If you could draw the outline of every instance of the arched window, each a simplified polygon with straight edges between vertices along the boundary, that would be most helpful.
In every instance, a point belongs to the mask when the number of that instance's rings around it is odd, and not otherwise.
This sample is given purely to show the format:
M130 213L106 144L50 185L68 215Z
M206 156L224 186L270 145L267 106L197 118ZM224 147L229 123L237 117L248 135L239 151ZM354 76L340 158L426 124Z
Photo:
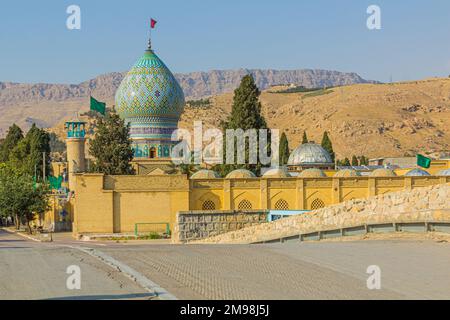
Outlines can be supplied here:
M286 200L282 199L278 200L275 204L275 209L278 210L289 210L289 205Z
M156 158L156 148L152 147L150 150L150 157L151 159Z
M206 210L210 211L212 210L216 210L216 207L214 202L210 200L207 200L203 202L202 206L202 210Z
M238 205L238 209L241 210L250 210L252 209L252 205L251 202L245 199L241 201L240 201Z
M325 207L325 206L324 202L320 199L316 198L311 204L311 210L315 210L320 209Z

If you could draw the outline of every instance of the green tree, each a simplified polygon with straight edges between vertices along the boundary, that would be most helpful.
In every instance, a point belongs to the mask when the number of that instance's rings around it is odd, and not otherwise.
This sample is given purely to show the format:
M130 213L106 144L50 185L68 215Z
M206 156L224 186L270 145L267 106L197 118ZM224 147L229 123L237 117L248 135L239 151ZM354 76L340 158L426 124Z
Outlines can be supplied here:
M9 159L12 164L22 172L31 176L35 175L39 180L43 176L44 164L46 176L50 175L50 136L45 130L37 128L37 127L34 123L26 135L24 139L20 140L16 147L11 151ZM45 163L44 160L44 153L45 155Z
M22 172L16 168L12 168L11 165L2 165L0 168L0 215L13 217L15 222L16 228L19 229L22 222L26 224L30 233L31 233L31 229L30 222L35 219L36 214L41 214L49 209L49 202L48 193L49 195L48 185L44 183L36 184L33 180L32 176Z
M92 168L93 172L98 172L110 175L125 175L134 173L131 163L133 156L133 152L131 146L131 141L129 135L129 125L125 125L124 121L116 113L110 113L104 118L99 118L97 124L97 130L95 135L90 144L90 153L95 159Z
M49 143L51 151L52 152L57 152L62 153L66 151L66 146L65 142L60 140L56 134L52 132L52 133L49 134Z
M329 153L331 157L333 162L335 161L335 152L334 154L332 143L330 139L327 131L325 131L322 139L321 146Z
M279 150L280 164L281 165L285 165L289 162L288 161L290 154L289 147L289 143L286 134L283 132L280 138Z
M369 163L368 158L363 155L363 156L360 157L360 165L368 165Z
M191 152L190 157L191 160L189 164L185 164L183 163L178 165L172 162L169 164L169 168L168 172L169 174L173 174L178 173L185 174L189 177L200 169L199 165L194 164L194 156L193 152Z
M359 165L358 158L354 155L352 156L351 165L353 166L357 166Z
M341 163L342 166L350 166L351 164L350 165L350 160L346 157Z
M245 131L251 129L256 129L259 142L259 129L267 129L266 121L261 113L261 104L259 100L260 92L251 75L245 75L242 79L239 87L234 92L233 104L231 113L227 119L222 125L224 133L224 146L226 146L226 139L225 137L227 129L241 129ZM246 149L245 154L246 164L240 165L229 165L225 164L214 167L217 171L224 175L233 170L239 168L244 168L253 171L257 176L260 172L261 164L258 158L258 164L248 164L249 152L248 143L246 143ZM224 150L224 159L226 159L226 150ZM267 149L270 150L270 143L268 143ZM270 134L268 134L268 142L270 142ZM259 149L255 151L259 156Z
M15 124L13 124L9 129L6 137L3 141L0 146L0 162L6 162L9 160L9 156L11 152L18 144L24 137L23 132L20 127L19 127Z
M305 144L309 142L308 139L306 131L303 132L302 144Z

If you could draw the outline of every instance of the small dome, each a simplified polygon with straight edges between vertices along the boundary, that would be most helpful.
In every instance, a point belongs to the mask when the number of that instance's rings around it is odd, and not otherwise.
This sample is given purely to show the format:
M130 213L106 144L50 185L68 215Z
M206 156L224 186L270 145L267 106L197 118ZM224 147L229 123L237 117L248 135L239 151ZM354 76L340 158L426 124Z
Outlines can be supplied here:
M326 177L325 173L322 170L314 168L310 168L310 169L303 170L299 175L299 177L311 178L315 178Z
M251 178L256 177L254 173L248 170L244 169L238 169L229 173L226 177L227 179L246 178Z
M450 176L450 169L445 169L447 170L442 170L437 173L438 176Z
M191 179L213 179L220 178L220 175L214 171L203 169L205 170L200 170L194 173L190 178Z
M381 168L373 171L370 175L372 177L390 177L397 176L395 172L393 170L385 168Z
M430 175L427 171L420 169L416 168L416 169L411 170L404 175L406 176L430 176Z
M294 150L291 154L288 161L288 165L294 166L299 165L322 164L333 165L332 159L329 153L320 145L313 143L307 143L301 145Z
M361 176L361 175L358 171L351 169L343 169L341 170L340 170L334 174L334 177L354 177Z
M263 177L272 178L283 178L290 177L289 173L284 169L282 168L274 168L267 171L263 174Z

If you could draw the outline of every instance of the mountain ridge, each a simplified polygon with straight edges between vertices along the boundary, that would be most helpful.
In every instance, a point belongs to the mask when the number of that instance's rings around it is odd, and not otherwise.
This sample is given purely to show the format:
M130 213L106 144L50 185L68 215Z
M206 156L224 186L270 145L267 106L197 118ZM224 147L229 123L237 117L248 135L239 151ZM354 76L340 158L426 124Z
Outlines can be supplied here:
M185 73L176 73L175 76L180 83L188 99L198 99L232 91L238 86L241 78L248 73L253 75L258 86L262 91L273 85L288 84L301 85L310 88L315 87L347 85L361 83L377 83L376 81L364 79L354 72L342 72L330 70L314 69L281 70L273 69L236 69L234 70L216 70ZM84 98L93 95L100 99L108 100L113 96L126 72L110 72L76 84L26 83L10 82L4 81L0 83L0 106L46 101L64 101L68 99Z

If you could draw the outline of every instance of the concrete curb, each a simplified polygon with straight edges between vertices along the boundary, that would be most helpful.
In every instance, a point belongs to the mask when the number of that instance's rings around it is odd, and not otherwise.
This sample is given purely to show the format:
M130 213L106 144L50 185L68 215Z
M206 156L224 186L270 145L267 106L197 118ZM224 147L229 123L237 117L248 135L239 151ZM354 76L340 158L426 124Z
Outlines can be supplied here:
M79 247L73 246L69 246L69 247L83 252L99 260L122 273L129 278L138 284L146 290L154 295L154 297L163 300L178 300L175 296L166 291L166 290L143 275L137 271L125 264L102 252L92 248Z
M37 242L42 242L42 240L37 239L31 236L25 234L19 231L12 230L5 228L2 227L1 230L5 231L9 233L18 235L27 239L30 240Z

